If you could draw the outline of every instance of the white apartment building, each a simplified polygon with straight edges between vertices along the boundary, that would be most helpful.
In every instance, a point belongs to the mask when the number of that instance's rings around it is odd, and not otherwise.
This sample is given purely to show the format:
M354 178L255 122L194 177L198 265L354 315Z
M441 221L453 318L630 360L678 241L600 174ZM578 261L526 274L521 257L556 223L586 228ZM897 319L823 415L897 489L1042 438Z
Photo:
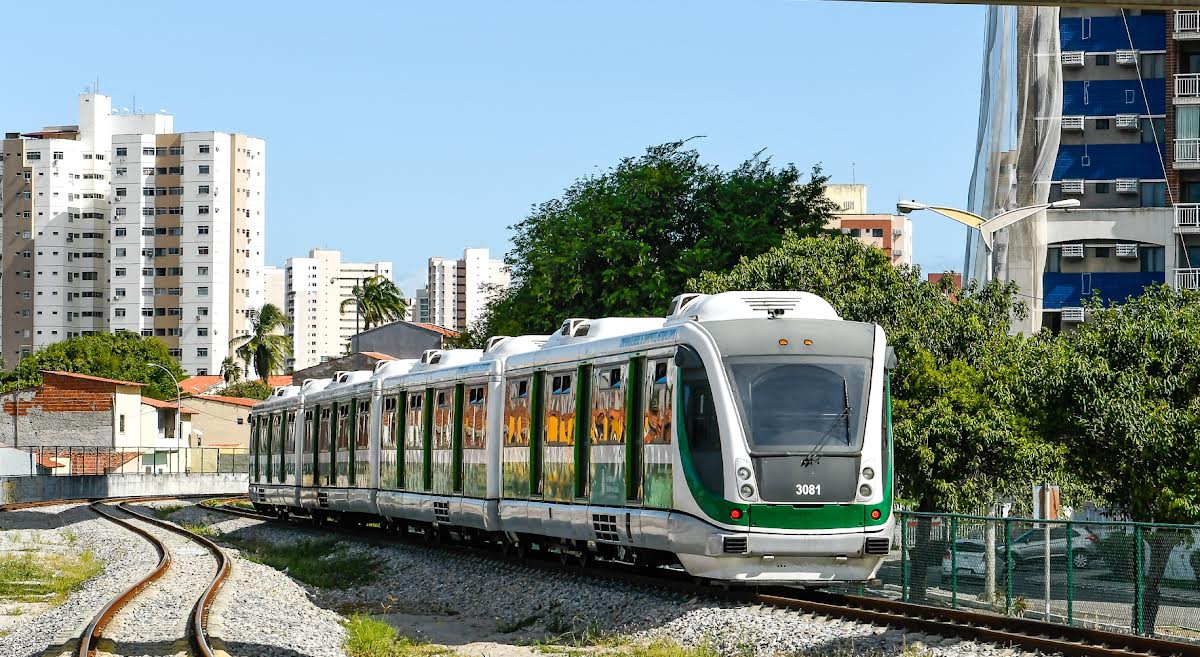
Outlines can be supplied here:
M285 269L274 266L264 266L265 298L265 303L274 305L282 311L286 312L285 281Z
M184 370L196 375L218 371L231 338L246 331L246 313L264 303L263 261L265 197L265 143L260 139L220 132L174 133L171 115L112 114L111 98L96 93L79 96L79 124L5 135L1 176L3 183L3 309L0 313L0 348L10 364L41 346L75 336L102 331L127 330L162 339Z
M888 256L893 266L912 265L913 259L911 219L906 215L887 213L872 213L868 212L867 189L866 184L829 184L826 188L826 198L834 203L838 208L826 228L843 232L863 243L883 250Z
M374 276L392 277L392 263L385 261L370 263L342 262L340 250L312 249L307 257L288 258L284 273L285 312L291 320L290 334L293 339L293 354L292 367L297 370L309 367L345 354L351 336L361 329L361 321L356 328L356 312L349 306L344 314L340 310L342 301L353 298L352 290L354 286Z
M428 300L428 312L424 321L450 329L463 331L480 318L488 302L496 292L507 289L511 283L511 272L503 260L490 258L488 248L466 248L461 259L457 260L435 257L429 259L427 285L424 292Z

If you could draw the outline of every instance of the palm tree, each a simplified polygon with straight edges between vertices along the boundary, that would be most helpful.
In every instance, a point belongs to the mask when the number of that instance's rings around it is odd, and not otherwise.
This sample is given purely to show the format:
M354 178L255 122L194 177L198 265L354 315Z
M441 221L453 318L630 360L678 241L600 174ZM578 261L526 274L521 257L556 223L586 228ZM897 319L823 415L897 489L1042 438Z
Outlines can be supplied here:
M345 313L348 307L356 307L356 333L358 332L357 317L361 316L363 323L363 330L397 320L404 316L408 305L401 290L386 276L376 275L356 284L352 290L352 298L343 300L340 307L340 312Z
M246 363L252 363L260 379L265 381L271 373L282 371L286 360L292 356L292 339L281 332L287 327L287 318L279 308L272 304L264 304L260 309L249 311L250 328L248 332L233 338L229 343L239 358Z
M242 376L242 368L233 356L228 356L223 361L220 369L220 373L223 378L226 385L231 385L240 381Z

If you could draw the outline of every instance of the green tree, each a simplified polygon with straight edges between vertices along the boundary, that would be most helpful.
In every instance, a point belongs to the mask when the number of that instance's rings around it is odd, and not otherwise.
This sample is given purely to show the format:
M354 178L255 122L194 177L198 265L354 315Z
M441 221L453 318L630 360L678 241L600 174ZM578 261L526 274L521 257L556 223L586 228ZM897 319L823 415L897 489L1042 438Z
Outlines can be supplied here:
M267 303L257 310L251 310L249 314L250 330L246 333L233 338L229 343L239 358L245 363L252 363L259 378L265 380L270 374L282 371L288 358L292 356L292 339L281 332L287 327L287 318L277 306Z
M245 398L263 400L268 398L272 391L271 387L262 379L243 381L228 386L220 392L222 396Z
M1072 468L1091 480L1106 485L1105 498L1110 508L1139 522L1196 524L1200 518L1200 292L1158 285L1121 304L1104 307L1095 299L1089 305L1089 320L1075 330L1054 338L1039 335L1036 358L1030 358L1026 403L1043 418L1045 432L1060 437L1066 446ZM1160 587L1170 553L1180 543L1191 540L1189 532L1157 527L1143 534L1148 549L1143 622L1147 630L1154 628L1160 603Z
M177 394L177 387L168 374L150 364L155 363L166 367L180 382L188 377L170 354L167 345L160 340L125 331L113 333L100 333L72 338L41 348L22 360L15 371L5 372L2 376L5 389L10 390L17 387L33 387L41 384L40 371L49 370L65 371L145 384L141 392L146 396L162 400L173 400Z
M227 356L222 362L220 370L220 374L227 386L239 382L242 377L242 367L233 356Z
M356 308L363 321L362 331L372 327L395 321L403 317L407 309L407 303L401 290L389 278L379 275L369 278L354 286L352 290L352 298L343 300L340 306L340 313L345 314L348 308Z
M822 231L834 208L824 195L826 179L815 166L807 183L794 164L778 168L759 152L732 171L702 163L698 153L680 141L652 147L639 157L628 157L603 173L577 180L558 198L536 205L529 216L514 226L514 246L507 259L513 273L513 287L490 304L484 324L471 330L477 341L495 334L549 333L565 317L662 315L673 296L683 291L684 282L705 270L725 270L744 256L755 256L779 244L786 229L810 236Z
M987 509L999 495L1021 491L1060 463L1055 446L1043 439L1012 399L1018 386L1025 340L1009 335L1010 314L1024 312L1013 285L990 284L953 291L948 276L939 285L922 280L919 269L893 267L885 253L845 236L806 238L788 235L780 246L754 258L744 259L727 272L707 272L690 282L687 289L707 294L735 290L795 290L811 292L829 301L844 319L879 323L897 352L898 366L891 376L893 400L895 467L898 494L919 511L959 511L976 513ZM941 548L930 544L929 519L922 520L911 562L912 597L923 599L927 568L941 557Z

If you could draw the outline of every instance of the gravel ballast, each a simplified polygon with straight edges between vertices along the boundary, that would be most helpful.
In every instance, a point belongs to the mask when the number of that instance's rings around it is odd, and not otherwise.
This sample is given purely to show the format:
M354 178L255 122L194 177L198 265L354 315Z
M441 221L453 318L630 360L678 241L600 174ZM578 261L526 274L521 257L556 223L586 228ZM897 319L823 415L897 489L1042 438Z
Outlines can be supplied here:
M52 646L60 646L76 638L86 627L100 607L152 570L156 562L154 552L143 539L99 516L82 503L5 512L0 514L0 551L9 552L24 549L46 550L77 554L90 550L95 558L104 565L103 571L87 582L60 606L33 605L18 616L11 616L21 604L0 604L15 623L4 626L9 633L0 642L0 657L26 657L42 653Z

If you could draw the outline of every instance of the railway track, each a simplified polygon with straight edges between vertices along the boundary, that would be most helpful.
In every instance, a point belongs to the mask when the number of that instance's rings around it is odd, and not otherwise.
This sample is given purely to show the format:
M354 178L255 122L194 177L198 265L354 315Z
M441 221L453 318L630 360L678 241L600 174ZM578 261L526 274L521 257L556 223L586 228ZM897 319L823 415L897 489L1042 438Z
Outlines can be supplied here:
M132 498L122 501L100 500L89 502L89 508L95 513L146 540L158 555L157 564L151 572L102 606L78 637L77 648L71 652L52 652L56 655L71 654L82 657L126 654L128 648L132 654L187 655L194 657L216 657L206 632L208 610L229 571L229 560L214 542L172 524L131 509L127 504L175 498ZM79 502L73 500L9 506L3 510ZM130 638L135 636L154 637L150 642Z
M982 641L1074 657L1200 657L1200 645L1080 627L1074 627L966 610L928 606L887 599L780 587L753 589L725 588L699 583L679 571L661 570L651 573L643 569L607 562L597 565L569 565L546 557L522 558L448 544L449 549L561 573L580 574L674 592L891 627L933 636ZM204 506L228 514L271 522L283 522L276 516L224 505ZM379 540L378 533L355 527L349 532L356 536Z

